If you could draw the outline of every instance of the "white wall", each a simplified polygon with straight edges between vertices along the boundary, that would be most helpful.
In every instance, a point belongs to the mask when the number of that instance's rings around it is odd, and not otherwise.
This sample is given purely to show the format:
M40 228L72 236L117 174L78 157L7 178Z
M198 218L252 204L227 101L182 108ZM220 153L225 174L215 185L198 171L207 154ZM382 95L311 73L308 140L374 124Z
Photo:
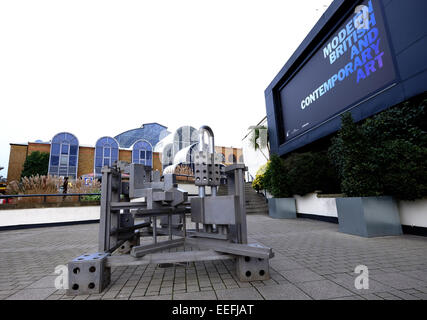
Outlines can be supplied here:
M318 198L316 194L312 193L304 196L295 195L297 212L300 213L318 215L330 217L338 217L335 198ZM400 201L397 203L399 211L402 226L403 225L414 226L427 228L427 199L422 200L410 201Z
M248 168L248 172L255 178L257 170L268 161L265 156L269 157L268 151L266 148L261 151L265 154L263 155L260 150L255 151L250 145L249 138L249 136L242 141L243 147L242 145L242 150L245 164Z
M188 192L188 194L198 194L198 187L196 185L192 184L183 184L179 183L178 186L178 188ZM208 193L210 192L210 188L206 188L206 192Z
M63 222L98 220L100 216L100 206L84 206L82 207L42 208L0 210L0 227L33 224L43 224ZM316 194L312 193L304 196L295 196L297 212L307 214L320 215L330 217L338 217L335 198L318 198ZM401 224L410 226L427 227L427 199L423 200L411 201L402 201L398 202L398 206L401 220Z
M312 193L304 196L300 196L296 195L294 197L296 200L296 205L297 213L311 214L332 217L338 217L336 203L335 198L318 198L316 193Z
M7 226L25 225L32 224L43 224L63 222L84 221L100 219L100 206L83 206L81 207L70 207L48 208L17 209L5 210L0 210L0 227Z
M410 226L427 227L427 199L422 200L412 201L401 201L398 203L399 213L400 211L401 224Z

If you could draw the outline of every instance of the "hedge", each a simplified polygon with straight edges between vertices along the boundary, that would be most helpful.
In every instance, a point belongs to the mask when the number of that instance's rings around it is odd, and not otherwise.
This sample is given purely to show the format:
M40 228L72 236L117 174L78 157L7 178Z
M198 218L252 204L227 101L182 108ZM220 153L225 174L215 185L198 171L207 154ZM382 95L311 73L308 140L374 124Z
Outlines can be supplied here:
M283 160L278 155L272 155L265 172L262 178L257 176L264 188L276 198L291 197L294 195L304 195L316 191L320 191L324 193L335 193L339 191L339 182L338 177L326 154L319 152L308 152L304 153L295 153Z
M359 124L354 123L351 114L347 113L342 116L342 126L336 137L332 139L332 144L329 150L329 155L337 170L341 181L342 192L349 196L377 196L388 195L403 200L412 200L427 197L427 137L426 133L427 115L427 100L425 99L408 102L389 109Z

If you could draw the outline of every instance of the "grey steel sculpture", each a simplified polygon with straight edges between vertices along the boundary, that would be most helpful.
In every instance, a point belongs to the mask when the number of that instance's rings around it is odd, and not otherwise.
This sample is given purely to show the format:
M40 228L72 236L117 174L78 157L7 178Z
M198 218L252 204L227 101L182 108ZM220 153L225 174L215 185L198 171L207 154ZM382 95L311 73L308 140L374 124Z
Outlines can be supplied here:
M81 256L68 263L69 281L68 295L82 294L100 293L108 286L110 279L111 267L136 265L234 259L236 267L236 274L240 281L269 280L269 261L274 255L271 249L256 243L248 244L245 206L244 173L247 168L242 164L235 164L221 169L219 156L215 153L213 132L208 126L202 126L199 130L199 149L195 157L195 184L198 188L198 196L189 198L187 192L178 188L175 175L166 173L162 178L158 172L139 164L130 164L119 161L110 168L105 166L102 170L101 209L99 235L99 252ZM217 190L223 177L227 180L228 196L217 196ZM143 236L153 237L152 243L142 245L140 241ZM184 251L163 252L173 247L184 247ZM187 228L187 215L195 225L195 229ZM159 241L159 236L166 236L167 240ZM201 249L185 251L188 247ZM210 196L206 192L206 187L210 188ZM208 135L208 143L204 141Z

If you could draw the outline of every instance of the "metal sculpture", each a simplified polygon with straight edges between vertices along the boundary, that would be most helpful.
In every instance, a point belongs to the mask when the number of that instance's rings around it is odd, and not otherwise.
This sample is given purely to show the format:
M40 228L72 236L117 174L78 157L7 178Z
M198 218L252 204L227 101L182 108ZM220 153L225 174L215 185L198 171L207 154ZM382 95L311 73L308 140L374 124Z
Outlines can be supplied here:
M242 164L234 164L221 169L219 155L215 153L214 134L208 126L202 126L199 130L199 149L195 156L195 184L198 188L198 196L189 197L188 193L178 188L175 174L165 174L162 178L159 172L140 164L130 164L119 161L111 167L103 167L102 173L101 208L99 235L99 252L80 256L68 263L69 287L66 293L71 295L97 293L102 292L110 282L111 267L148 264L177 263L231 259L235 260L236 274L240 281L269 280L269 261L274 255L271 249L256 243L248 243L245 206L244 173L247 168ZM229 195L218 196L218 188L225 177ZM163 252L175 247L183 247L184 251ZM146 239L152 237L152 243L141 243L141 238ZM194 228L188 228L190 220ZM205 191L209 186L210 194ZM207 134L208 142L204 142Z

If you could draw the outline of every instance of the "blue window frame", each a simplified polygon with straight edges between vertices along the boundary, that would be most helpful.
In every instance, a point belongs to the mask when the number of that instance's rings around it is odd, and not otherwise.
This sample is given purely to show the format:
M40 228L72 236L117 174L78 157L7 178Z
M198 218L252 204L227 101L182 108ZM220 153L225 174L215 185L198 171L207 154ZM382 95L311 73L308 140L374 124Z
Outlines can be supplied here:
M69 152L69 144L65 143L61 144L61 154L67 154L68 156Z
M48 174L54 176L67 176L72 179L77 179L78 161L78 152L79 144L78 140L75 135L67 132L57 133L52 139L51 144L49 167L48 170Z
M51 152L55 154L59 154L60 146L60 144L56 143L52 143L51 148Z
M76 145L71 145L70 148L70 155L74 155L77 156L78 152L78 146Z
M136 141L133 146L132 155L132 163L136 163L141 164L152 167L152 146L148 141L144 140L140 140Z
M72 167L77 166L77 157L75 156L70 156L69 159L69 166Z
M59 156L51 156L50 164L53 166L58 166L59 164Z
M94 165L94 174L99 177L101 174L101 170L104 165L109 167L116 161L118 161L119 155L119 145L116 139L111 137L103 137L98 139L95 146Z

